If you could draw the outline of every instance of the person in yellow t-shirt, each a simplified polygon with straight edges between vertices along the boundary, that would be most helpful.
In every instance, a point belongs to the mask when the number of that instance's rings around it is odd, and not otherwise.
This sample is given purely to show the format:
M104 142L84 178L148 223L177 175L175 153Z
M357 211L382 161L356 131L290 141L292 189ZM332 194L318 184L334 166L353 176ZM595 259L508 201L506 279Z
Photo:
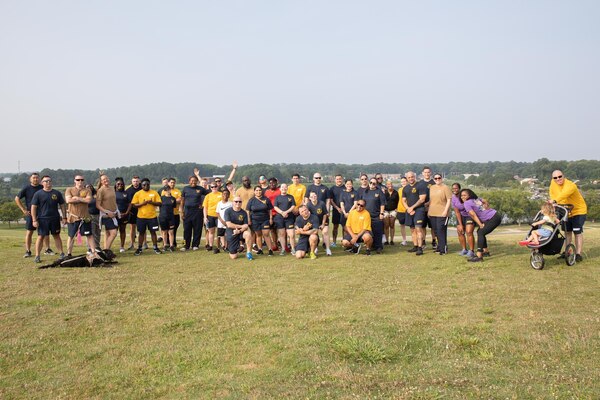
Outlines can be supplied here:
M292 175L292 183L288 187L288 194L292 195L294 198L296 206L293 212L296 215L298 215L298 211L300 206L305 203L304 199L306 194L306 186L300 183L300 174L296 173Z
M356 204L356 208L349 212L345 227L345 231L342 244L346 249L352 249L353 253L358 254L361 247L360 243L364 242L367 248L366 253L369 256L373 243L373 239L371 233L371 220L370 213L364 209L366 204L365 199L360 199Z
M581 254L583 246L583 226L585 222L587 214L587 205L583 197L575 183L565 178L564 173L560 170L555 170L552 174L552 179L549 189L549 195L552 202L558 204L571 204L572 208L569 213L565 231L566 245L570 244L575 236L576 258L577 263L583 260ZM564 258L564 253L559 257Z
M402 246L407 246L406 237L406 225L405 227L406 208L401 200L398 203L396 217L399 221L402 238L402 243L401 241ZM402 188L408 184L406 177L401 177L401 186L398 190L399 194L403 193L402 192Z
M174 210L174 222L175 222L173 230L173 235L174 239L172 244L168 243L164 243L167 248L168 246L175 247L177 246L177 230L180 225L181 221L179 211L179 207L181 203L181 191L175 187L176 183L176 179L172 177L168 179L167 185L170 187L171 196L176 199L176 206ZM161 191L161 197L163 194Z
M216 210L217 205L222 199L222 192L219 191L219 186L214 182L210 184L210 192L205 196L202 204L204 212L204 223L207 230L207 251L212 251L216 254L220 252L218 246L214 246L215 231L218 223L218 214Z
M137 217L138 243L138 248L134 254L137 256L141 255L143 242L145 237L146 229L150 231L155 254L161 254L157 244L157 232L159 229L159 224L156 211L156 207L161 205L161 198L158 192L150 189L150 179L144 178L141 183L142 189L134 194L131 204L138 209Z

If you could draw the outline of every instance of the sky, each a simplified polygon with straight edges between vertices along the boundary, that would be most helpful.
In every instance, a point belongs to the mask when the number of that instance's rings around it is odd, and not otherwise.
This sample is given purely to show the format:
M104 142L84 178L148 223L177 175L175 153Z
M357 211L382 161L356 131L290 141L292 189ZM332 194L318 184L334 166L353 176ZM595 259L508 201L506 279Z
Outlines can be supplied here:
M598 159L600 144L600 1L546 1L452 1L324 1L199 1L60 1L0 0L0 134L4 150L0 159L0 172L34 171L44 169L93 169L163 162L193 162L219 165L263 163L424 163L458 161L533 161L544 157L554 160Z

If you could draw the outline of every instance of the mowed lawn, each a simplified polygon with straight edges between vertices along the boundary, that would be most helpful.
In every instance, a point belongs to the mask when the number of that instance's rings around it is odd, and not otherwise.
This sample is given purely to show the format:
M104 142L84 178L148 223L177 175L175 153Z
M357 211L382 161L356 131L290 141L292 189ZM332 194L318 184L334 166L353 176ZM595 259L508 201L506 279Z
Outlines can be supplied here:
M585 261L570 268L554 257L547 257L545 270L535 272L529 265L529 252L515 244L524 234L501 232L490 237L492 257L474 265L456 254L440 257L429 250L418 258L399 245L387 247L385 255L350 255L337 248L332 257L298 261L289 256L260 256L253 262L242 259L231 262L225 254L213 255L204 251L157 255L147 251L138 258L128 251L114 268L56 269L38 270L31 259L22 259L22 228L0 229L0 399L97 398L304 398L493 399L497 398L600 399L600 226L587 224ZM452 253L458 250L455 237L451 242Z

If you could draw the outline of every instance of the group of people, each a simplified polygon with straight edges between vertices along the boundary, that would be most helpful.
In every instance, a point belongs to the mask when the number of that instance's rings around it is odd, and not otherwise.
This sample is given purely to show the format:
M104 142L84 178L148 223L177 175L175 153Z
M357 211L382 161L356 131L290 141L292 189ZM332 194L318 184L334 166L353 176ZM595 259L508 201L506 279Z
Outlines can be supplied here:
M490 254L486 237L501 223L502 215L468 188L462 189L458 182L447 187L442 175L424 166L421 180L417 181L417 174L412 171L406 173L397 189L379 173L369 178L365 173L360 176L360 186L355 189L353 181L336 174L333 187L324 186L321 173L312 174L313 183L305 187L299 174L293 174L290 185L262 176L255 187L245 175L239 188L234 188L233 179L238 165L234 161L232 171L224 185L221 178L209 179L200 177L198 169L189 177L187 186L178 190L176 178L164 178L158 191L151 189L150 179L134 176L127 188L123 178L116 178L113 185L106 174L101 174L97 189L81 175L75 175L73 185L63 194L52 188L52 179L48 176L41 177L35 173L30 176L30 184L23 188L15 198L26 219L25 257L31 257L32 232L37 229L38 237L35 246L35 262L39 262L45 244L45 254L53 253L48 244L49 235L53 237L61 257L71 256L76 236L85 237L88 251L92 253L100 248L101 229L105 230L103 249L110 249L119 234L121 252L135 249L134 255L140 255L147 247L147 230L150 234L154 253L173 252L177 246L177 229L183 224L183 245L178 248L182 251L199 251L202 233L206 232L206 250L217 253L224 249L233 260L243 253L250 261L266 247L267 255L292 253L296 258L316 258L321 240L327 256L332 256L331 248L337 246L341 226L341 244L349 253L369 255L382 252L385 246L394 245L396 219L401 227L401 245L407 245L406 225L410 230L412 245L407 251L421 257L426 247L425 238L429 227L433 251L442 256L448 253L447 227L451 211L455 212L460 252L470 262L480 262ZM587 210L583 199L575 184L565 178L561 171L554 171L549 193L552 202L574 204L566 229L567 244L571 242L574 233L577 257L581 260L583 226ZM61 224L67 224L68 237L66 255L60 238ZM127 225L130 225L130 246L126 249ZM163 250L157 245L162 238Z

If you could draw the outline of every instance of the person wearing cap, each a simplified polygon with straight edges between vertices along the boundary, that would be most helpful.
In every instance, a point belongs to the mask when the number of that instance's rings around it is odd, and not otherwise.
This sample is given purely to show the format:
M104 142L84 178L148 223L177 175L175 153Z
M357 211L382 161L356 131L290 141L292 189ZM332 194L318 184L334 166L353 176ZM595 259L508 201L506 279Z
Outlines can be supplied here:
M580 262L583 260L581 255L583 248L583 226L585 222L587 214L587 205L580 191L574 182L566 178L561 170L556 170L552 172L552 179L549 189L549 196L552 202L558 204L567 204L572 205L567 219L565 232L566 244L567 245L573 242L573 234L574 236L574 242L576 249L576 261ZM560 257L564 257L564 252Z

